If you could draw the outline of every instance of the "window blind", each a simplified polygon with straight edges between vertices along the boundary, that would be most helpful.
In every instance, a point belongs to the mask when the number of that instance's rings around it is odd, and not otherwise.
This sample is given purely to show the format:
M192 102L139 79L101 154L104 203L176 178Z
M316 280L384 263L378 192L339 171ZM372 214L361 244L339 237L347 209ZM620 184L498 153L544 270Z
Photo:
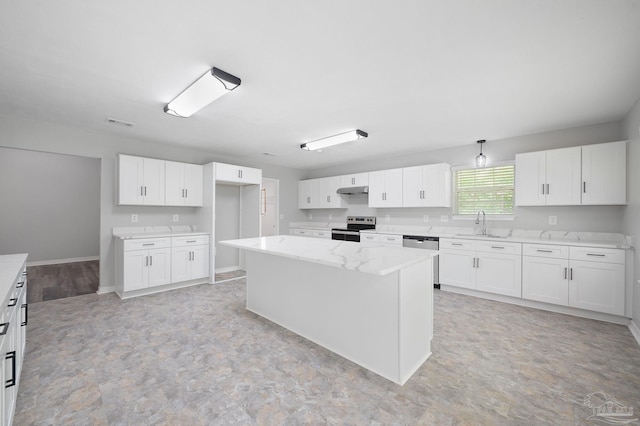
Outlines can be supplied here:
M454 214L475 214L482 209L486 214L513 214L514 182L514 165L465 169L454 171Z

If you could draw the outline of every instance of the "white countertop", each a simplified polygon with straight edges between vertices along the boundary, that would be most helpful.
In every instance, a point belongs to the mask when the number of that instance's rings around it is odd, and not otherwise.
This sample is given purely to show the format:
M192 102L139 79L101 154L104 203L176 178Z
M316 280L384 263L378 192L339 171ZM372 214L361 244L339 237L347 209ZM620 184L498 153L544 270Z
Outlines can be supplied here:
M137 227L129 227L113 228L113 237L121 239L139 239L146 238L169 237L184 236L209 235L209 232L199 232L194 229L196 228L189 225L180 225L178 226L159 226Z
M0 301L1 303L11 289L15 279L22 271L22 269L26 262L28 254L14 254L10 255L0 255Z
M284 235L277 236L221 241L221 244L239 248L316 263L343 269L383 276L402 269L406 267L427 259L432 258L439 253L435 250L419 250L383 244L371 243L362 243Z
M552 231L532 230L488 229L488 234L501 236L497 238L474 234L474 229L467 227L432 227L406 226L398 225L394 226L384 225L378 225L375 230L362 230L361 233L376 233L402 235L408 235L427 236L443 238L470 239L524 243L583 246L609 248L629 249L633 247L623 234L595 232Z
M334 228L346 228L346 223L332 222L291 222L289 225L290 228L303 229L308 229L329 231Z

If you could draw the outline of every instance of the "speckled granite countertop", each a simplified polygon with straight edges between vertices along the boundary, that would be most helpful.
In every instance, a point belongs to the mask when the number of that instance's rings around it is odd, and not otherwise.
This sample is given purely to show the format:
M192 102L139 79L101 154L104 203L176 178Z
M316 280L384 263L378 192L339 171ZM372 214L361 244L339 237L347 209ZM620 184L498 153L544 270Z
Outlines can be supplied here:
M352 242L284 235L276 236L223 241L219 242L224 245L316 263L343 269L383 276L438 255L438 250L418 250L383 244Z

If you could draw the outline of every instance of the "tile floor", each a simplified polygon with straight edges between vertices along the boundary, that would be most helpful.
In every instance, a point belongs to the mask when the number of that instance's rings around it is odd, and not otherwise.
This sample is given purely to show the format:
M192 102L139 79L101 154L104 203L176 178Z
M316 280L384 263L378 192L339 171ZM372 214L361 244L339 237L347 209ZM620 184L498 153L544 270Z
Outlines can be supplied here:
M217 424L313 424L432 425L477 424L557 425L600 424L587 419L593 411L584 405L586 396L599 390L615 397L618 401L640 413L640 349L627 327L436 291L433 355L402 388L244 309L244 278L220 284L199 286L122 301L113 294L84 296L32 304L30 310L26 358L22 375L14 424L111 424L206 425Z

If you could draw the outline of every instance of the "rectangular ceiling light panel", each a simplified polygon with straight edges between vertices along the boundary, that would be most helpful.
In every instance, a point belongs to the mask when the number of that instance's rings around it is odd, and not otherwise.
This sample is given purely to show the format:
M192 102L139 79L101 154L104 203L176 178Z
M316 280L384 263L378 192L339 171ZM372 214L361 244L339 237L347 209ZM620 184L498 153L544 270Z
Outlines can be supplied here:
M241 79L214 67L202 76L175 98L175 99L165 106L164 111L169 114L181 117L188 117L198 111L223 95L237 88L241 83Z
M340 134L324 138L314 141L302 144L301 144L300 148L307 150L318 150L332 146L353 141L364 138L368 137L368 133L358 129Z

